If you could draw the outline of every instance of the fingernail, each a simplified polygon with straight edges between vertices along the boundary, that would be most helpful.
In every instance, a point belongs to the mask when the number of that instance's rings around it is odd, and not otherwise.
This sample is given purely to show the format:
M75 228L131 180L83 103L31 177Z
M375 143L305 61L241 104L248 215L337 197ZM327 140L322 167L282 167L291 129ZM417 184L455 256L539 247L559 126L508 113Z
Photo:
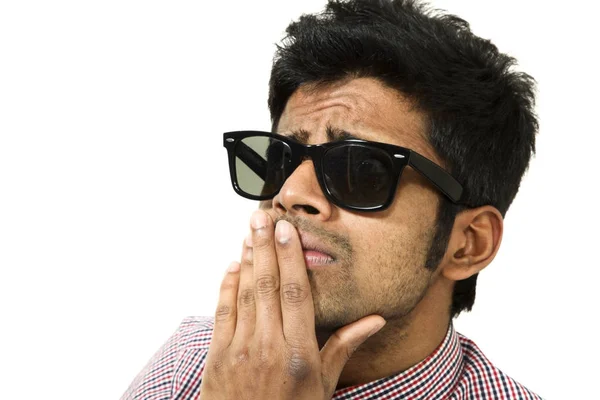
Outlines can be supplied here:
M289 222L282 220L280 220L277 224L276 226L275 233L277 239L280 244L285 244L289 242L291 238L292 232L292 226Z
M253 214L251 218L251 224L252 228L256 230L264 228L267 224L267 215L262 211L258 210L253 213Z
M373 328L369 334L368 337L370 337L379 331L384 327L386 323L385 319L384 321Z
M228 273L232 273L237 272L240 270L240 264L236 262L232 262L229 266L227 270Z
M245 240L246 246L251 247L252 247L252 232L251 232L246 236Z

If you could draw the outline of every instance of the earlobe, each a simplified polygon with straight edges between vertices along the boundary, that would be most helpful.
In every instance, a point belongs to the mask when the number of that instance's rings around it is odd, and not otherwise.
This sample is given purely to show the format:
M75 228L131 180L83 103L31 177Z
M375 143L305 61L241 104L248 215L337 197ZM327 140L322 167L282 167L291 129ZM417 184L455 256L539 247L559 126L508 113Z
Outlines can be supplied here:
M503 218L499 211L490 205L477 208L466 210L458 214L455 220L442 268L442 273L447 279L455 281L466 279L482 270L491 263L497 253L500 246L503 230Z

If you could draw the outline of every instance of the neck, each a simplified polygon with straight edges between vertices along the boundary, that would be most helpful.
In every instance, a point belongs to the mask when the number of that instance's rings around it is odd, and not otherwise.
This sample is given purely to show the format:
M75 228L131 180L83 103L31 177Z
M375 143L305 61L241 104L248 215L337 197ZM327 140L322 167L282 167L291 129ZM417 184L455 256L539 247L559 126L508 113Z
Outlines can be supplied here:
M444 279L437 279L433 285L429 288L425 296L417 305L409 315L396 319L388 319L384 328L364 342L353 354L340 375L336 389L367 383L404 371L417 364L432 354L444 339L450 324L449 306L451 298L445 299L452 290L448 290L448 285L453 285ZM331 334L316 333L320 348L324 345Z

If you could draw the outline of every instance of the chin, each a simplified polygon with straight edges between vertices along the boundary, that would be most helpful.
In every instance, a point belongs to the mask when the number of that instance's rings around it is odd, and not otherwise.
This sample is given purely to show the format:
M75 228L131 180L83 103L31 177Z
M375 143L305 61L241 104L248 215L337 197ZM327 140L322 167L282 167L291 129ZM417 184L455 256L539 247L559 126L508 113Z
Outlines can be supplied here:
M338 309L340 308L333 309L330 307L319 307L321 306L315 302L315 329L318 331L334 331L361 318L361 316L355 317L352 316L348 309Z

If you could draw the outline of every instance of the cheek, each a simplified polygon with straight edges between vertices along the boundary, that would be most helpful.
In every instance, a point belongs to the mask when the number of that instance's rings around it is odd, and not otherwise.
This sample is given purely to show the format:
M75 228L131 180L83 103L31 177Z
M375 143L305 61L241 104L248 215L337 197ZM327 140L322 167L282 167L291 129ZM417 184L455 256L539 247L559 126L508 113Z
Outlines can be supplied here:
M379 221L373 221L373 224L363 225L358 229L355 228L358 234L355 239L353 244L354 254L354 264L355 273L367 282L382 278L390 272L390 268L399 261L399 257L405 258L406 254L402 254L406 249L406 233L398 226L389 226Z
M362 241L355 246L355 261L353 267L354 280L357 284L358 294L354 296L361 303L356 305L363 313L382 312L388 317L394 317L403 316L410 312L422 297L428 286L431 278L431 272L424 268L432 235L426 230L416 229L405 225L401 227L396 226L392 229L383 229L382 224L377 224L379 229L367 231L363 230Z
M432 218L426 214L414 213L411 215L407 214L400 218L379 218L370 220L368 224L362 224L361 228L354 228L357 234L353 242L355 269L355 273L367 282L373 282L377 284L382 279L400 278L405 279L419 274L424 267L434 231L435 216Z

